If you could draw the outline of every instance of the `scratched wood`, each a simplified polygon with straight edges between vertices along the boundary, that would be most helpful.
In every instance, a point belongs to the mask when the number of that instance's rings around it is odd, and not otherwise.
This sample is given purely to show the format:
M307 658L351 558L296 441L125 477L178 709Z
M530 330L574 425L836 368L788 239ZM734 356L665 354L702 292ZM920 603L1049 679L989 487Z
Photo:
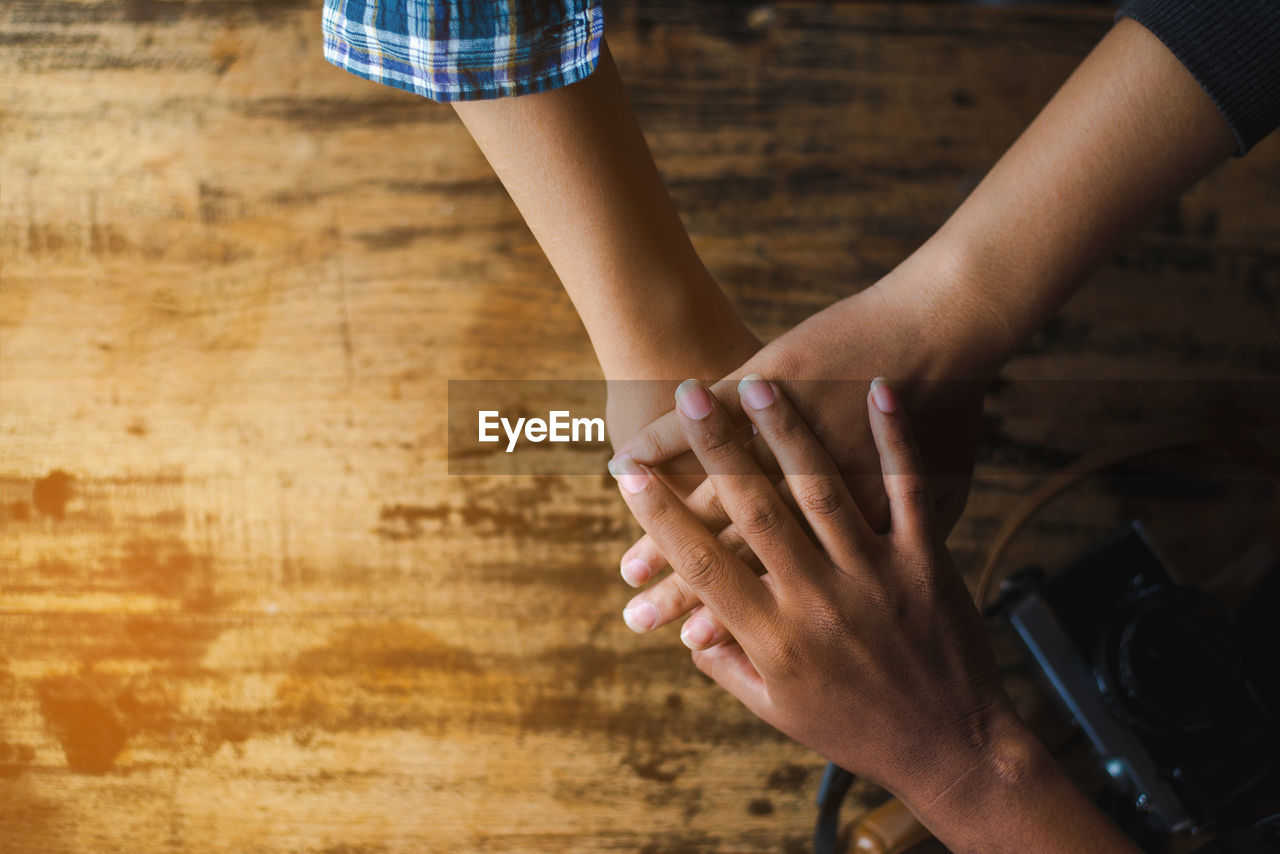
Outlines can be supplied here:
M0 10L0 851L32 852L804 851L821 760L766 728L692 669L672 629L639 639L623 627L616 557L636 532L605 476L448 477L444 408L448 378L596 378L587 337L518 215L450 109L356 79L323 63L315 0L8 0ZM802 2L757 9L717 1L610 6L610 41L666 179L704 258L754 327L768 337L885 273L945 218L1107 27L1107 9L1046 11ZM1132 243L1005 372L1006 380L1127 376L1274 377L1280 370L1280 148L1274 140L1207 179ZM994 391L982 475L952 545L968 567L1033 478L1098 441L1086 426L1063 427L1021 407L1011 382ZM1018 558L1054 563L1152 501L1113 480L1089 485L1046 516L1019 544ZM1203 492L1151 514L1188 555L1207 555ZM850 816L882 795L859 783Z

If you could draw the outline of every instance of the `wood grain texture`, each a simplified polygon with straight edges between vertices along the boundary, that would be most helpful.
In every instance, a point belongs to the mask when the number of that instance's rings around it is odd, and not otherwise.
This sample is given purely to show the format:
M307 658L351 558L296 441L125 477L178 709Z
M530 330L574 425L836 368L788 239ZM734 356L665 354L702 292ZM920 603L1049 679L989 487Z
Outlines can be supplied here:
M449 477L445 471L447 379L597 377L586 335L516 211L450 109L357 79L323 63L315 0L6 0L0 14L0 852L111 852L804 851L821 760L763 726L692 669L672 630L637 639L622 625L617 556L637 532L605 476ZM611 5L609 39L663 173L703 257L754 327L768 337L886 272L945 218L1108 26L1109 10L1013 11L923 5L782 2L747 26L748 7L721 1ZM1273 139L1195 188L1119 256L1006 371L1006 379L1275 376L1280 370L1280 148ZM952 544L968 567L1033 477L1099 441L1086 416L1116 403L1109 392L1067 422L1026 408L1013 381L994 390L982 474ZM1148 510L1194 571L1221 543L1193 535L1208 523L1223 537L1254 519L1204 515L1223 491L1152 495L1114 478L1091 484L1046 514L1014 551L1051 566L1129 515ZM1263 505L1252 481L1230 487L1248 507ZM850 815L881 796L860 783Z

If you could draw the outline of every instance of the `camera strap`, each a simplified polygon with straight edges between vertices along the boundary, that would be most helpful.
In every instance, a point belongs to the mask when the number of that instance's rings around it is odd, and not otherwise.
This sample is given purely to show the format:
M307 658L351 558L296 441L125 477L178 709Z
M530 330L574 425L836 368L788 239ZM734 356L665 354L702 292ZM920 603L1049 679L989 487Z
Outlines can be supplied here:
M838 854L837 849L839 830L839 815L842 803L854 779L854 774L829 761L823 773L817 798L819 812L814 833L814 854Z

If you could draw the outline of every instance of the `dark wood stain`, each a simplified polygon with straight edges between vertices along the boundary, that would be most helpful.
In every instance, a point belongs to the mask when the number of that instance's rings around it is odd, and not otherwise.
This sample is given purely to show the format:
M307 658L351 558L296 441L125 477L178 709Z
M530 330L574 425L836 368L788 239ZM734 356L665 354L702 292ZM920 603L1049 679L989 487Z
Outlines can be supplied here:
M67 505L74 495L73 477L62 470L55 470L48 475L35 481L32 490L32 504L40 513L61 520L65 515Z

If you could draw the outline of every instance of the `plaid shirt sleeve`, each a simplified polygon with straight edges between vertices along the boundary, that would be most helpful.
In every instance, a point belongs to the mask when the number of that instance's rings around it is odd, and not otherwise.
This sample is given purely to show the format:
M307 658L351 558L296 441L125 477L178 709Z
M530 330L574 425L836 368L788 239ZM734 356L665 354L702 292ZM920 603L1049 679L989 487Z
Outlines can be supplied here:
M323 0L324 55L328 61L356 75L440 101L481 100L532 93L560 87L587 77L596 67L603 28L602 0Z

